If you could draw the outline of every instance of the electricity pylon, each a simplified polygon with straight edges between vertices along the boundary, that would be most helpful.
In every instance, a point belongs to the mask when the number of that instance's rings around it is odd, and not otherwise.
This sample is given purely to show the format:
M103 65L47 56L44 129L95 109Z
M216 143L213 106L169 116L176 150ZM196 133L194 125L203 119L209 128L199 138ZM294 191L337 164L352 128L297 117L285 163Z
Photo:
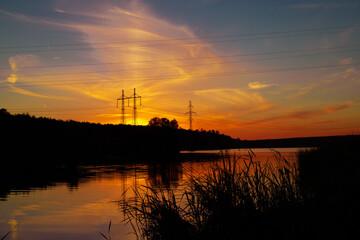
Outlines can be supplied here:
M121 112L121 124L126 124L125 106L125 105L124 101L127 100L128 100L128 104L129 104L129 100L130 98L125 96L124 94L124 90L122 90L122 95L121 97L117 99L117 109L118 107L118 101L120 100L122 101Z
M133 99L134 103L133 101L133 125L137 125L137 110L136 99L139 98L140 100L140 107L141 105L141 96L140 96L136 94L136 90L134 87L134 94L129 97L129 99Z
M193 108L191 100L189 100L189 105L188 107L189 111L185 113L186 114L184 115L189 114L189 129L192 130L193 130L193 114L196 114L196 112L192 111L192 107Z

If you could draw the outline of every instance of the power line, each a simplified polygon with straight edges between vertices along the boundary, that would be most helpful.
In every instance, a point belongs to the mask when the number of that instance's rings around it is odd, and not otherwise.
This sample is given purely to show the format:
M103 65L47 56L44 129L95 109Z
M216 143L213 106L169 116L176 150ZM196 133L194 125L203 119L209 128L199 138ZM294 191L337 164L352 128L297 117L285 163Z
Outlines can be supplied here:
M260 40L265 39L278 38L280 37L285 38L300 37L317 35L327 33L327 34L332 33L337 33L340 31L331 31L329 32L321 32L317 33L301 34L290 35L280 36L272 36L251 38L235 39L212 40L200 42L184 42L180 43L156 44L143 45L140 47L162 47L166 46L183 45L189 45L211 43L227 42L238 41ZM97 47L77 48L55 49L49 49L49 46L43 46L47 48L47 49L24 50L4 51L0 52L0 54L3 53L19 53L38 52L36 53L43 52L53 52L76 51L90 50L99 49L106 49L123 48L127 48L131 45L127 46L120 45L122 46L117 46ZM179 41L175 39L170 41ZM91 44L86 44L89 45L93 45ZM132 43L134 42L130 42L128 43ZM356 29L358 28L357 26Z
M252 74L272 73L277 72L295 71L302 70L309 70L325 68L333 68L342 67L355 66L360 65L360 63L351 63L353 64L322 65L318 66L296 67L292 68L272 69L265 69L254 71L227 72L212 73L206 74L200 75L202 74L197 74L192 75L190 76L200 78L209 77L233 76L239 75ZM98 79L92 79L97 81L85 82L70 82L66 83L44 84L33 85L27 86L23 82L21 87L52 86L66 85L89 84L100 83L104 83L119 82L119 80L115 80L98 81ZM164 79L168 79L172 77L185 77L182 75L157 75L159 76L144 77L129 79L120 80L122 82L135 82L140 81L138 82L149 81L156 81ZM0 86L0 88L4 88L8 86ZM92 80L90 79L81 79L84 80ZM2 83L8 83L7 81Z
M162 67L157 67L135 68L128 69L112 70L92 71L74 72L66 72L62 73L44 74L18 74L15 76L20 77L31 77L52 76L62 76L67 75L86 74L95 73L93 74L104 73L108 73L113 72L111 73L141 70L165 69L169 68L169 66L164 66ZM268 58L254 59L242 60L244 59L239 60L229 61L220 62L220 64L225 64L238 63L245 62L264 61L294 58L306 57L322 55L326 54L330 54L328 53L315 53L311 54L307 54L290 56L283 56ZM184 67L205 66L219 64L219 62L212 62L212 63L190 64L171 66L172 67ZM360 49L350 49L347 51L356 52L360 50ZM346 52L344 50L340 53Z
M318 31L341 30L352 28L353 29L358 29L360 26L336 26L338 27L316 28L303 29L293 30L280 31L253 33L240 34L226 35L202 36L195 37L179 38L175 40L181 41L199 39L227 38L234 37L243 37L267 35L273 35L293 33L309 32ZM86 46L90 44L87 43L72 43L68 44L52 44L54 45L48 44L39 45L7 46L0 46L0 49L7 48L5 49L14 48L34 48L47 47L45 48L53 47L57 47L80 46ZM146 40L126 41L122 41L102 42L92 43L91 45L118 44L131 43L139 43L158 42L175 41L172 39L161 39L159 40Z
M132 61L115 62L95 63L73 64L64 64L44 66L33 66L21 67L21 69L30 69L45 68L68 67L83 66L106 65L130 64L145 63L165 62L174 61L188 61L206 59L212 59L238 57L251 56L270 55L283 54L301 52L309 52L327 50L348 49L348 51L359 48L360 45L344 45L346 46L326 47L317 48L301 49L297 49L277 51L262 52L248 53L238 54L226 55L212 56L202 57L180 58L176 58L157 60ZM0 69L7 69L11 70L11 67L1 67Z

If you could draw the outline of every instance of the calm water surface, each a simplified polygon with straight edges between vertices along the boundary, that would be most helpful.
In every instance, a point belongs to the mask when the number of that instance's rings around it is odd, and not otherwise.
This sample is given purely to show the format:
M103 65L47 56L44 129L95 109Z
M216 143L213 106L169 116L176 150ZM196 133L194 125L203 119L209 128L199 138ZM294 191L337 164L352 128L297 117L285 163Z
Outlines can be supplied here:
M103 239L98 232L107 232L107 227L110 220L112 221L111 235L114 240L121 239L136 239L134 235L128 234L132 231L131 227L122 223L123 215L118 206L117 201L124 199L134 199L133 189L155 181L159 182L165 187L177 191L180 195L186 182L188 174L193 174L206 171L214 160L206 159L198 159L198 161L185 161L167 164L131 164L111 166L83 167L69 170L69 174L57 176L51 175L51 180L43 179L39 173L24 180L23 184L18 184L2 191L0 195L0 238L13 228L12 233L5 239L38 240L47 239L58 240L71 239L84 240ZM257 161L272 161L275 154L268 149L254 149ZM295 155L298 149L293 148L276 149L288 159L295 159ZM247 150L236 150L229 151L241 155L246 154ZM191 158L187 153L183 153L185 160ZM217 153L220 151L201 151L205 153L213 152Z

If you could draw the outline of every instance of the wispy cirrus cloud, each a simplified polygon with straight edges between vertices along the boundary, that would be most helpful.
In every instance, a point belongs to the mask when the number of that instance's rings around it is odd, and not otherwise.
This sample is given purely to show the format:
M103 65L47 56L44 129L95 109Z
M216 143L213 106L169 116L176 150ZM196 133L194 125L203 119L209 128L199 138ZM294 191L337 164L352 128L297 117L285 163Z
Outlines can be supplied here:
M7 78L8 86L10 87L10 91L16 93L33 97L45 98L54 99L60 99L64 100L69 99L71 99L67 97L53 96L37 93L29 90L24 89L21 87L16 86L17 82L23 85L24 83L28 86L31 86L32 81L29 82L22 79L21 76L24 76L17 73L21 72L24 68L29 68L38 66L42 63L41 62L40 58L36 55L30 54L24 54L22 55L16 55L9 58L8 61L12 72L11 72Z
M188 81L195 75L199 77L219 68L221 62L205 43L198 39L189 27L182 25L176 25L157 17L142 3L136 1L129 4L129 9L124 9L110 5L106 8L93 5L94 9L79 9L69 8L69 5L59 5L55 11L69 15L86 17L92 20L80 22L68 20L61 22L0 10L0 12L22 21L55 26L80 32L83 36L82 41L94 48L86 54L98 62L124 62L120 65L104 66L105 70L112 73L105 74L101 73L97 74L99 81L92 84L73 86L71 88L86 94L90 94L97 98L104 94L109 100L109 92L103 91L108 88L110 92L114 89L113 81L117 78L119 87L127 87L131 89L135 87L150 88L149 91L160 90L154 88L166 88L173 87L173 83L177 84ZM194 62L200 65L205 63L204 67L191 67ZM162 81L158 76L170 76ZM206 63L211 64L211 68L206 67ZM107 78L111 83L102 80ZM95 94L97 85L99 91Z
M82 34L83 41L94 47L88 56L98 62L119 62L123 64L113 65L104 65L103 69L109 72L95 74L100 80L91 84L79 84L71 87L71 89L95 98L111 101L119 96L119 89L125 89L126 92L134 88L140 89L141 93L147 95L146 101L169 102L169 97L174 104L183 103L182 97L184 92L189 92L192 86L207 81L208 86L220 81L219 79L210 82L209 79L203 78L209 73L223 70L222 60L213 52L209 44L204 42L196 36L190 27L183 25L177 25L158 17L142 3L135 1L126 8L115 7L103 8L100 12L96 9L85 11L78 9L67 9L63 6L59 6L67 13L83 16L87 15L93 19L101 18L102 24L84 23L80 24L73 22L67 26ZM102 45L98 43L108 43Z
M31 54L27 54L23 55L17 55L9 58L8 61L9 64L12 71L12 73L8 76L7 81L11 83L16 83L18 80L17 72L23 67L32 67L38 65L40 62L39 58L35 55Z
M211 87L222 81L219 77L213 80L205 77L210 73L220 72L225 68L222 59L215 54L210 45L197 36L189 26L175 24L154 14L144 3L137 1L131 1L126 8L93 2L90 6L78 8L71 4L58 4L54 10L59 13L66 13L60 21L8 12L1 10L1 12L18 20L40 24L47 24L68 31L77 33L77 41L81 41L90 50L78 52L74 51L71 55L75 58L86 56L86 61L99 63L98 66L82 66L73 71L90 73L82 75L69 73L59 76L24 77L29 85L38 84L46 88L53 88L70 91L77 94L81 97L85 96L113 104L123 88L128 96L135 87L139 94L147 96L142 103L155 102L159 104L172 102L172 108L179 109L183 108L185 92L191 92L196 85L196 89L207 87ZM49 74L58 74L61 69L47 69ZM142 117L150 119L146 112L144 108ZM16 91L23 94L29 93L18 89ZM108 64L117 62L122 64ZM76 22L72 19L81 19ZM14 77L13 81L18 81ZM77 84L72 84L75 80Z
M237 113L245 111L250 112L256 112L268 110L274 106L273 104L261 96L259 93L249 92L239 89L206 89L202 90L194 91L194 95L201 96L202 101L204 101L210 105L220 105L223 113L226 109L230 109L231 112L237 112Z
M22 55L17 55L13 56L8 59L9 64L12 70L17 70L22 68L23 67L32 67L37 66L41 63L40 59L37 55L31 54L20 54Z
M65 13L65 11L60 9L55 9L56 12L61 13Z
M11 85L10 86L11 91L16 93L33 97L43 98L54 99L65 100L69 100L72 98L57 96L53 96L41 94L21 88Z
M0 13L1 13L8 16L23 22L29 22L39 24L43 24L57 26L66 26L66 24L62 24L55 21L53 21L37 17L31 16L29 16L22 14L14 12L11 12L0 9Z
M279 86L276 84L263 82L255 81L256 82L252 82L248 83L248 87L251 89L259 89L268 88L274 86Z
M347 103L335 106L333 106L322 108L322 111L325 113L330 113L343 110L347 109L354 106L358 105L358 104L353 102L349 102Z
M324 93L326 92L329 94L334 91L339 91L339 89L346 90L350 90L359 88L360 78L360 71L353 67L351 67L341 71L330 74L325 75L320 79L316 81L302 85L294 85L286 90L284 91L289 91L288 99L295 99L306 95L315 94L320 92ZM345 58L339 60L339 65L343 65L345 66L353 62L353 58Z
M348 102L343 104L332 106L320 108L304 110L296 111L288 113L264 118L250 121L244 122L245 125L254 125L263 123L267 122L280 121L303 120L305 120L313 118L340 111L350 108L359 104L352 102Z

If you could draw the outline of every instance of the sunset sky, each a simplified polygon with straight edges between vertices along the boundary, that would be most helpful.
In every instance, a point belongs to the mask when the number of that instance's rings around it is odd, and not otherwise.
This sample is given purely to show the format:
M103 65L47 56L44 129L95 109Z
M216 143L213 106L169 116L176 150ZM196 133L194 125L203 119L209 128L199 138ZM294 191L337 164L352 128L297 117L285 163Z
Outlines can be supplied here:
M177 119L182 128L189 128L187 109L190 99L194 107L194 129L214 129L236 138L253 139L360 134L360 2L356 0L332 1L302 1L188 0L18 0L0 0L0 108L5 108L12 113L27 112L32 115L59 119L119 124L122 111L116 107L116 100L124 89L126 97L132 95L134 87L142 99L142 105L138 107L138 122L144 126L154 116ZM132 102L126 109L127 123L132 124Z

